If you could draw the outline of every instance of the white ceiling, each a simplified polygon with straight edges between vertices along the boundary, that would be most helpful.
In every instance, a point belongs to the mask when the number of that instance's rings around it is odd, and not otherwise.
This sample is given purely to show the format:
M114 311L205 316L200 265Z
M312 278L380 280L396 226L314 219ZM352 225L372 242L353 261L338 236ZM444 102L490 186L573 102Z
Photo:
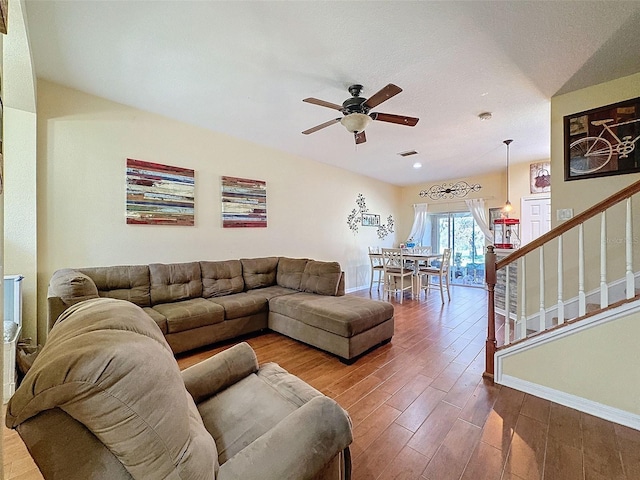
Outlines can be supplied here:
M26 0L26 17L37 76L121 103L373 177L400 186L475 175L505 167L504 139L513 138L511 162L532 162L550 158L550 96L640 72L640 1L471 1L467 2L393 1L162 1ZM339 104L349 97L348 85L362 83L366 98L390 82L405 90L372 111L420 117L416 128L375 121L367 128L367 142L356 147L353 138L339 123L307 136L300 132L341 115L334 110L301 102L302 98L313 97ZM480 122L477 115L485 111L493 112L493 120ZM402 159L396 153L414 149L420 153ZM411 167L416 160L425 166L419 171Z

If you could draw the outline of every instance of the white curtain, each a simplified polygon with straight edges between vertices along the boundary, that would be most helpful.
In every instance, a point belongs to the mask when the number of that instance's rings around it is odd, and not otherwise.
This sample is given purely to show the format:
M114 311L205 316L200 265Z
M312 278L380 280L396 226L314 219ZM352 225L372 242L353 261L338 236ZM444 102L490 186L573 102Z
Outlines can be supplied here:
M483 199L472 199L468 200L464 200L475 221L483 233L485 237L485 246L492 244L493 240L493 234L489 227L487 220L484 201Z
M428 222L427 207L427 203L421 204L414 204L414 222L410 233L407 239L413 239L417 243L424 245L423 240L424 235L427 227Z

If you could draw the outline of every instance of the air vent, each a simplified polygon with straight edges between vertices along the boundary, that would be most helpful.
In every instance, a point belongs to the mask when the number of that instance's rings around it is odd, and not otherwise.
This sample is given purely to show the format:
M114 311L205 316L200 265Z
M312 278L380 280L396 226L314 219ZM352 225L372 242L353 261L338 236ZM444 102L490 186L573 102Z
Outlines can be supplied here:
M403 157L405 157L409 156L416 155L418 152L414 150L408 150L410 151L400 152L397 154Z

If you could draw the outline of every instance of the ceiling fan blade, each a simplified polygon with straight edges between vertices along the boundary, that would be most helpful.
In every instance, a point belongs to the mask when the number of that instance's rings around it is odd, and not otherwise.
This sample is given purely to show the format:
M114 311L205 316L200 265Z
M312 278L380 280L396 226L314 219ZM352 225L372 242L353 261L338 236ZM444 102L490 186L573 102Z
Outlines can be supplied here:
M330 108L341 111L343 110L343 106L329 102L314 98L306 98L302 101L309 103Z
M356 132L354 133L355 143L358 144L365 143L366 141L366 136L364 131L360 132Z
M401 88L393 84L389 84L370 97L365 101L364 105L370 109L380 104L401 92L403 92Z
M316 126L302 132L302 134L306 134L304 135L310 134L329 126L338 122L342 119L340 118L336 118L319 125Z
M374 112L369 115L374 120L381 121L403 125L410 126L414 126L419 122L419 118L403 116L391 114Z

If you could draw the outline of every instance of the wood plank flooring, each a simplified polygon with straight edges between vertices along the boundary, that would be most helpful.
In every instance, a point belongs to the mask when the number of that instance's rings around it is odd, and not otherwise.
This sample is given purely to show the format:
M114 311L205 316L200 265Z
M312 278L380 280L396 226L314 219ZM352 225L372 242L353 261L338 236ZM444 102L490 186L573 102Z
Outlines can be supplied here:
M343 365L335 357L275 333L268 333L247 338L261 362L274 361L339 402L350 414L354 426L353 479L457 480L640 480L640 432L483 380L486 306L486 292L482 289L452 287L452 301L442 306L438 292L431 292L427 298L411 299L407 294L402 305L393 299L396 310L396 332L392 342L370 352L351 365ZM42 479L16 433L5 429L4 459L5 479ZM179 356L178 362L182 369L229 347L230 343ZM369 297L368 291L362 290L353 295Z

